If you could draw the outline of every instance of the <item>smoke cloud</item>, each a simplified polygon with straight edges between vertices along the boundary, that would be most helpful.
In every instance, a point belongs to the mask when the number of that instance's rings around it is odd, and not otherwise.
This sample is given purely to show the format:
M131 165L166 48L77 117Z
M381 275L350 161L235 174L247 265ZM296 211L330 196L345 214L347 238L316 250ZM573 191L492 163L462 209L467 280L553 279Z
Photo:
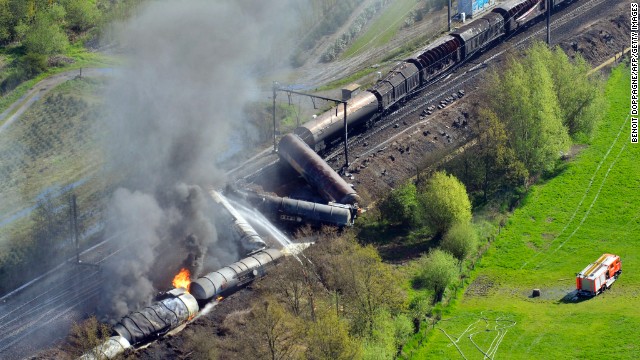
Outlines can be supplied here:
M216 161L231 150L241 148L242 144L229 142L238 134L251 131L243 118L243 106L261 97L257 79L270 70L287 62L288 39L296 25L289 5L296 0L242 0L236 1L210 0L153 1L121 30L120 39L129 56L126 66L116 76L108 93L107 148L108 166L112 173L120 174L122 187L115 191L109 204L107 233L122 250L107 263L105 295L100 309L105 318L118 319L129 312L138 309L154 297L155 291L169 289L171 279L181 266L189 267L194 277L236 260L239 256L237 244L227 237L218 236L214 223L215 215L203 186L221 187L226 179Z

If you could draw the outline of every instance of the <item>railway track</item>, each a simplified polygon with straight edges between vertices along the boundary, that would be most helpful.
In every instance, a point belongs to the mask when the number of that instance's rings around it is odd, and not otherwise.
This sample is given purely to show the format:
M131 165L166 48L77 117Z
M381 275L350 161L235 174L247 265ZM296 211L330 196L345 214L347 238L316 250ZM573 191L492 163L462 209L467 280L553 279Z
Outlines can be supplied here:
M47 287L45 291L36 291L28 290L0 299L0 359L16 359L31 355L40 350L54 344L47 336L52 328L59 329L84 316L85 309L90 308L99 295L103 280L99 271L79 271L76 265L64 264L57 275L39 281ZM428 117L391 134L385 134L394 124L420 112L430 103L464 86L470 87L487 69L489 65L511 49L517 49L529 43L535 38L544 34L545 28L540 22L532 26L532 30L520 33L469 62L457 68L455 72L446 74L411 99L401 108L390 113L377 122L374 129L361 135L355 136L347 143L351 151L366 141L373 143L363 151L351 152L356 156L368 155L384 146L398 136L416 127L429 121ZM597 13L606 6L619 3L621 0L592 0L585 3L581 1L570 5L553 16L551 28L561 33L555 38L567 37L562 32L564 26L581 20L583 14L591 12ZM240 177L245 179L255 176L278 161L276 156L265 150L228 174L234 176L249 163L258 163L254 170ZM108 259L117 255L122 249L112 248L108 250L97 247L87 253L87 260L91 258L96 263L102 263ZM338 143L324 158L328 161L337 159L343 155L342 144ZM65 335L59 330L55 341ZM83 287L78 284L87 284L87 280L92 280L91 285Z
M516 34L503 41L500 45L495 46L485 53L475 57L471 61L451 70L434 81L417 90L415 94L400 108L388 114L377 121L374 128L361 135L352 137L347 143L350 150L357 148L365 142L369 142L373 138L397 123L412 115L421 112L435 101L459 89L464 85L475 80L478 76L483 74L490 68L488 64L497 59L508 51L514 49L520 49L529 44L538 37L546 34L546 25L543 21L539 21L533 26L534 32L527 31ZM568 5L559 12L554 13L551 23L552 35L557 31L570 22L577 19L584 14L599 6L619 2L619 0L592 0L585 3L576 2ZM354 157L364 157L377 151L391 140L402 134L403 131L376 143L363 152L350 153ZM328 163L344 157L343 143L333 147L336 149L328 153L324 158ZM411 129L426 123L431 119L426 116L423 120L411 125ZM473 61L479 61L474 65ZM454 75L461 70L460 74Z
M123 250L111 247L108 239L84 251L81 258L87 265L79 265L70 261L61 264L52 271L38 278L32 286L26 287L4 297L0 306L0 359L19 359L30 356L43 349L50 347L63 338L73 322L84 319L87 313L92 313L104 283L100 268L88 264L100 265Z

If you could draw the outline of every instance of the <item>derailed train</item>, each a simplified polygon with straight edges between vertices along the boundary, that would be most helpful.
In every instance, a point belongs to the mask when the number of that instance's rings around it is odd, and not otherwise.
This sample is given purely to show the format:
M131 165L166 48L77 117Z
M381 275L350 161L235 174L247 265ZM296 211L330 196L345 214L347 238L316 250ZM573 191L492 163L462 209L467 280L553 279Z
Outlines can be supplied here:
M257 278L261 277L284 256L283 252L277 249L270 248L257 251L242 259L230 265L203 276L192 282L188 293L186 289L174 289L164 294L155 302L141 310L133 312L124 317L113 328L113 336L102 344L82 355L79 360L113 359L130 347L149 342L175 329L193 319L199 311L201 306L221 296L225 296L236 291Z
M490 12L448 34L441 37L413 56L395 66L390 72L373 87L349 100L347 106L347 124L349 128L360 125L372 118L375 114L385 112L422 87L428 84L449 70L465 61L477 53L491 46L499 40L512 34L546 12L546 0L511 0L498 5ZM343 129L343 105L328 111L295 129L294 133L298 136L315 151L320 151L341 134ZM548 0L552 8L572 0Z
M349 100L347 106L348 127L357 126L370 119L377 113L385 112L420 88L428 84L450 69L528 24L546 11L546 0L511 0L497 6L490 12L451 33L440 38L412 57L398 64L372 88ZM85 360L113 358L128 348L154 339L191 320L197 313L201 305L219 296L234 292L254 279L263 276L284 254L277 249L262 249L235 263L198 279L191 284L192 295L183 289L175 289L165 294L164 298L142 310L128 315L114 327L114 336L79 359ZM295 134L311 148L317 151L321 150L341 132L343 124L343 109L339 107L328 111L294 130ZM288 152L298 152L299 147L280 144L279 154L303 175L313 173L317 167L311 165L307 168L298 166L309 159L300 159ZM336 185L338 189L334 194L329 193L322 195L329 201L339 200L345 203L355 203L358 199L357 195L341 183ZM548 0L552 8L572 0ZM286 141L294 143L298 140L288 137ZM314 178L321 178L323 174L314 174ZM269 199L274 205L278 199ZM253 244L260 246L261 242L257 240ZM317 186L323 185L321 180ZM298 150L285 150L289 148Z

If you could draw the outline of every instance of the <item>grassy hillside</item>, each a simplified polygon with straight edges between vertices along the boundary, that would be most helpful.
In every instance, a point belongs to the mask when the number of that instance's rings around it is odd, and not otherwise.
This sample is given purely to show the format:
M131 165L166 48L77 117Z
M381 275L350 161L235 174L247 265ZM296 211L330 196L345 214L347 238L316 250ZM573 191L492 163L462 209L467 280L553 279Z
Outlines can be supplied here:
M382 15L370 25L368 30L364 33L343 53L342 57L347 58L356 55L360 52L369 48L383 45L390 41L396 34L403 24L404 18L421 2L417 0L397 0L387 7Z
M70 190L78 196L80 232L92 232L91 228L99 221L103 195L112 180L107 178L100 170L104 162L96 136L100 134L99 121L104 79L81 78L64 83L46 95L25 112L20 119L4 130L0 139L0 291L9 289L16 284L28 278L31 266L23 260L37 255L38 234L44 230L60 256L67 250L60 243L68 237L67 197ZM38 206L44 203L53 209L50 215L54 217L55 229L46 229L37 220L43 215ZM48 249L51 262L59 261L55 257L52 249ZM26 266L26 270L14 271L18 266Z
M556 358L598 358L612 356L622 359L635 359L640 351L640 344L637 340L637 330L640 325L640 311L637 306L640 295L640 171L640 147L629 143L629 69L616 69L608 82L607 91L610 107L590 146L582 151L564 170L562 174L532 189L522 207L516 211L472 275L472 281L462 298L429 334L423 346L412 352L414 358L456 358L481 359L486 354L504 359ZM595 298L581 301L574 298L575 274L602 254L608 252L620 255L623 263L623 273L611 290ZM540 288L543 295L539 298L529 298L533 288Z

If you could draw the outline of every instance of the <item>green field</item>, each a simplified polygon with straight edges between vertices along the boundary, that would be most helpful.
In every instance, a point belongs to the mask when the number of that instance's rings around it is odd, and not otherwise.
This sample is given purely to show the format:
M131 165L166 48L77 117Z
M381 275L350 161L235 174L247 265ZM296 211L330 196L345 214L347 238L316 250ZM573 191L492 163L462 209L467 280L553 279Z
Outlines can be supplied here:
M608 82L607 91L610 107L591 144L569 163L561 174L543 184L534 186L522 207L516 210L472 275L472 281L465 293L429 334L422 347L410 352L414 358L451 358L483 359L485 353L492 358L515 359L585 359L597 358L636 359L640 353L638 330L640 326L640 164L640 146L629 142L630 124L628 120L630 79L628 69L620 68L613 72ZM606 252L621 255L624 273L608 292L588 300L578 301L571 294L575 287L575 274ZM533 288L540 288L543 295L539 298L529 298Z
M47 197L56 199L54 204L67 204L67 191L72 187L78 198L79 211L82 218L81 230L89 228L99 220L103 194L109 186L110 179L100 172L104 161L97 137L102 131L100 126L102 95L106 80L98 78L83 78L64 82L39 100L8 128L4 130L0 140L0 272L9 264L18 263L25 254L26 249L31 246L33 225L32 214L38 200L43 200Z
M383 45L390 41L396 34L402 25L404 19L416 6L421 1L417 0L396 0L385 9L381 16L370 25L367 31L363 34L345 50L341 57L346 58L356 55L366 49Z

